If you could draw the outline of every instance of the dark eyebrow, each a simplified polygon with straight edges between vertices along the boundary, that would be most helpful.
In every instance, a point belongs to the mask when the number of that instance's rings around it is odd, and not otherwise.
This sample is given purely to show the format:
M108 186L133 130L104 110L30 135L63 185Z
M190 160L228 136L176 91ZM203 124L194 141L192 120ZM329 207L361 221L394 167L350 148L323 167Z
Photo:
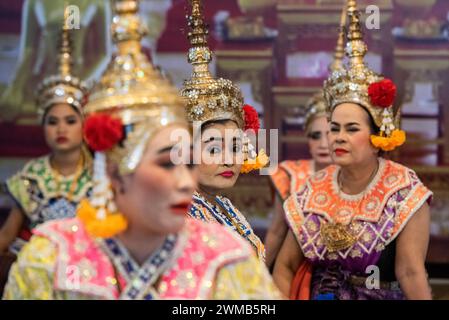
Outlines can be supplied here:
M160 154L171 151L174 147L176 145L172 145L172 146L165 147L157 151L159 152L156 153Z
M223 141L223 138L211 137L210 138L204 141L203 142L203 143L207 143L215 141Z
M344 126L348 126L357 125L359 126L360 124L356 122L352 122L344 124ZM336 122L332 121L330 124L333 125L337 125L339 126L342 125Z
M175 148L178 145L173 145L171 146L165 147L159 150L158 150L157 154L161 154L167 152L171 152L171 150ZM193 145L190 145L190 150L192 151L193 149Z
M52 115L48 115L46 118L46 121L57 121L60 119L57 117Z

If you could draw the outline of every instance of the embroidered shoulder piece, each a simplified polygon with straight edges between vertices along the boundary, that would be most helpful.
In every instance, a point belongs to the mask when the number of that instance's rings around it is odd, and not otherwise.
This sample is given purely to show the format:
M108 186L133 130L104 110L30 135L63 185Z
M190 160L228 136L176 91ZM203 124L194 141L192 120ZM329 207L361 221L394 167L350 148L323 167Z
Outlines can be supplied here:
M248 259L253 256L253 252L247 243L243 241L240 237L222 226L214 223L206 224L200 221L192 220L186 225L187 241L184 245L177 248L178 253L173 254L178 257L174 264L162 277L159 289L160 297L164 299L207 299L211 298L214 281L217 274L221 267L234 263Z
M217 196L216 200L220 207L219 208L211 203L199 193L195 192L193 196L193 203L189 212L189 217L206 222L217 222L223 226L227 226L249 242L254 248L259 258L264 261L265 259L265 249L263 243L255 233L243 214L236 208L228 198L221 196Z
M188 216L194 219L203 221L204 222L215 222L222 223L225 221L219 221L217 217L214 215L214 211L212 208L208 208L208 206L205 200L196 192L195 192L193 196L192 203L190 207L190 209L188 213Z
M56 196L60 194L67 196L70 191L70 188L73 182L74 176L61 177L60 185L61 191L58 190L58 186L53 176L48 156L44 156L28 163L22 170L22 176L24 179L36 181L45 199L48 199ZM87 160L85 165L77 181L75 190L73 191L72 200L78 202L83 198L84 198L87 191L91 186L91 180L90 167L91 161Z
M303 205L304 200L309 192L307 185L303 185L303 186L297 193L293 194L287 198L283 205L284 211L290 228L294 234L297 239L300 239L301 229L304 220Z
M117 299L119 295L116 285L114 268L110 260L93 239L87 233L82 223L77 218L56 220L45 223L34 229L33 233L45 237L49 239L58 246L58 255L56 263L55 276L55 282L54 286L56 290L75 292L90 296L95 296L105 299ZM119 279L123 284L125 279Z
M337 180L339 168L334 165L330 166L314 175L308 180L307 185L310 190L304 203L304 212L310 212L324 216L328 221L337 223L346 224L353 220L361 220L373 222L378 221L388 200L392 195L400 190L410 186L411 182L409 173L410 169L396 163L379 158L379 168L377 173L365 191L358 195L349 195L339 192Z
M18 207L28 216L37 209L39 204L35 201L31 201L30 190L30 182L28 179L24 179L21 174L21 171L16 173L5 182L5 187L10 196L11 196Z
M316 198L314 203L312 197L329 196L329 201L337 206L342 206L351 203L351 199L339 198L337 194L332 194L332 188L330 178L335 175L336 167L331 167L311 178L302 190L296 194L289 197L284 203L284 207L290 227L307 258L332 259L351 257L359 257L363 254L370 254L374 251L381 251L396 238L416 212L420 209L425 202L430 200L432 192L425 187L419 179L414 171L394 162L382 160L382 169L377 181L371 184L368 193L381 206L367 216L362 212L353 210L354 218L350 228L352 233L359 240L351 246L333 253L326 246L326 241L322 237L321 227L337 222L343 223L341 217L332 215L333 211L325 212L333 205L323 206L318 203L322 198ZM330 190L330 195L321 193L320 190ZM360 198L352 201L360 202Z
M313 161L309 160L302 160L296 161L288 160L280 163L280 164L276 170L271 176L271 179L277 191L284 201L292 192L297 192L300 188L307 180L313 173L314 170Z
M210 296L214 279L219 269L224 265L247 259L253 254L250 247L241 239L218 224L207 224L197 221L189 221L176 244L169 266L162 276L158 290L160 298L205 299ZM120 274L117 280L111 259L101 248L99 244L86 233L83 224L76 218L71 219L55 220L43 224L34 230L34 234L47 238L58 247L58 256L56 260L54 286L56 290L74 292L88 296L94 296L105 299L119 299L119 294L116 284L118 280L124 289L128 281Z
M433 194L419 179L415 172L408 168L408 173L411 183L408 187L399 191L396 196L389 199L387 206L395 211L394 222L387 245L396 238L416 212L427 202L430 204Z
M88 160L77 180L75 189L71 190L72 185L75 176L61 177L60 185L58 186L53 176L49 161L49 156L44 156L27 162L23 168L16 174L6 181L6 186L9 192L19 206L25 213L30 218L39 207L46 204L51 199L62 195L68 197L69 193L73 202L78 202L85 197L92 186L90 168L91 162Z

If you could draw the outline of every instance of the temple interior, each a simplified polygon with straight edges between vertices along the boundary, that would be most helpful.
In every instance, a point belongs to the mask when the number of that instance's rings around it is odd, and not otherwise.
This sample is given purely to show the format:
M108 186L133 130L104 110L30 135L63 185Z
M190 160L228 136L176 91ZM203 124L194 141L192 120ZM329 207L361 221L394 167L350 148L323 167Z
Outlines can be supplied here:
M261 117L263 129L277 129L277 138L269 141L267 149L278 162L288 159L305 159L310 157L303 128L306 102L311 95L318 91L329 74L328 67L333 58L343 0L205 0L205 19L210 27L209 44L214 54L211 69L215 75L230 79L239 85L247 103L255 107ZM449 300L449 0L380 0L372 7L373 1L359 0L367 30L364 37L370 51L366 59L370 67L394 80L398 89L396 105L401 107L401 126L407 133L407 142L403 147L391 153L388 157L415 170L422 181L434 193L431 208L431 235L426 264L434 297ZM60 27L59 14L67 0L1 0L0 5L0 182L4 181L23 166L29 159L46 154L48 150L36 110L34 92L37 85L45 76L55 72L55 44ZM143 41L145 53L179 89L192 72L187 60L188 41L185 24L186 6L185 0L140 0L140 14L150 32ZM114 51L109 28L112 12L107 0L71 0L79 9L81 27L74 32L73 72L85 80L93 82L101 75ZM225 193L246 216L262 240L273 216L275 193L268 176L249 174L240 177L236 186ZM0 224L6 219L12 204L4 189L0 191Z

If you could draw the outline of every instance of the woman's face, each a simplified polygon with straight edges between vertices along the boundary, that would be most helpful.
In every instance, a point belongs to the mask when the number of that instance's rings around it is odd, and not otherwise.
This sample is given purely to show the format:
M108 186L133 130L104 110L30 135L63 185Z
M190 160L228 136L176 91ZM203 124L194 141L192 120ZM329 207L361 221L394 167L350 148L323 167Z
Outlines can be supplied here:
M332 163L332 158L331 158L328 140L329 125L327 120L325 116L319 116L313 120L309 126L307 135L308 139L309 149L312 157L316 164L320 166L326 166Z
M360 165L366 163L374 157L377 157L378 150L371 144L370 135L372 134L369 122L369 116L366 110L357 104L349 103L344 103L337 106L334 110L331 116L329 139L330 146L334 163L343 166Z
M198 167L199 173L199 183L201 187L216 191L233 187L237 180L243 162L242 141L241 132L235 122L230 121L214 123L208 125L202 130L201 139L201 162Z
M171 139L171 135L174 130L186 130L186 136L190 137L187 127L179 125L174 125L163 128L152 137L140 162L132 175L120 176L110 174L115 196L115 201L119 210L128 218L129 230L133 228L152 234L166 234L178 232L184 225L192 198L193 193L197 186L197 173L190 161L191 147L191 140L180 143ZM172 155L181 156L181 163L175 159Z
M47 145L54 151L61 152L70 151L81 147L83 140L82 125L82 120L80 114L73 109L74 108L67 104L56 104L50 108L45 116L43 126L44 124L44 132Z

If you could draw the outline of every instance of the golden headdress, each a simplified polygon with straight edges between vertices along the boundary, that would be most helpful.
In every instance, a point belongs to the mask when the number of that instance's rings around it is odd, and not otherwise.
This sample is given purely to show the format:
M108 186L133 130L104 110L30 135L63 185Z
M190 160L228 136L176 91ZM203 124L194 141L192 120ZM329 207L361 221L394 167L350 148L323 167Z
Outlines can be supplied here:
M201 0L188 0L191 5L191 15L187 16L189 31L188 36L191 46L188 52L188 61L193 67L193 71L191 77L185 81L180 94L186 99L187 107L187 119L191 122L199 121L203 123L208 121L229 120L235 121L241 130L253 130L257 133L260 124L257 111L251 106L247 105L243 105L244 100L240 88L231 81L227 79L213 77L210 72L209 65L212 59L212 53L207 43L208 30L204 20L201 4ZM245 158L241 168L241 173L246 173L263 168L268 164L269 160L263 149L257 153L248 136L244 133L243 151Z
M176 88L155 69L142 52L140 42L146 31L138 16L138 0L115 0L114 5L114 14L112 28L113 40L117 47L117 51L101 78L94 88L85 109L87 116L84 129L87 143L95 152L93 181L94 185L92 197L80 204L77 215L92 235L102 237L110 237L126 229L127 223L123 215L118 213L113 200L113 196L106 170L106 159L118 165L119 174L128 174L133 172L141 160L149 140L159 128L178 123L187 126L184 103Z
M69 26L67 24L67 10L64 11L64 20L59 47L58 74L53 75L46 77L38 87L36 91L36 100L38 112L41 115L45 114L48 108L56 104L68 104L77 109L80 114L83 114L82 108L87 101L88 91L86 84L76 77L71 75L72 59L71 55L72 49L72 43Z
M314 119L320 116L324 116L328 114L328 110L327 103L324 97L324 92L322 88L320 91L315 94L307 101L306 106L306 112L304 124L306 131ZM339 31L337 43L334 54L334 58L332 62L329 66L329 71L332 73L336 71L340 71L344 69L343 61L345 53L344 52L344 36L346 25L346 18L347 14L346 10L346 6L344 6L341 15Z
M209 64L212 59L212 53L208 46L207 42L208 30L203 17L201 5L201 0L189 0L192 8L191 14L188 18L188 25L190 29L188 36L191 46L188 53L188 61L193 67L193 72L190 79L186 80L181 91L181 95L187 99L187 117L190 122L197 121L205 122L207 121L229 119L235 121L241 129L244 125L243 97L239 88L228 79L218 78L217 79L212 76L209 69Z
M353 103L358 104L365 108L372 117L375 123L380 129L379 135L373 135L371 138L372 143L377 147L386 151L390 151L399 146L405 141L405 132L398 130L399 108L394 117L393 104L396 93L396 88L393 82L376 73L365 65L364 58L368 50L363 38L360 23L360 14L355 0L348 0L347 8L349 20L348 41L346 47L346 54L349 59L349 65L346 70L338 70L332 73L330 77L325 81L324 88L324 95L331 112L339 105L343 103Z
M309 126L310 126L314 119L318 118L318 117L327 115L327 107L326 102L323 95L323 91L321 89L319 92L315 93L312 97L307 100L306 105L306 113L304 121L304 128L306 131L309 130Z
M126 138L122 145L114 147L108 152L108 156L119 164L120 174L131 173L139 162L149 138L160 127L175 123L186 123L185 116L184 103L177 90L168 80L162 77L160 73L148 60L142 52L140 42L146 31L137 14L138 10L138 0L119 0L114 3L115 16L113 17L112 30L113 40L118 49L104 74L93 89L85 109L87 115L100 113L109 115L121 121L126 130Z

